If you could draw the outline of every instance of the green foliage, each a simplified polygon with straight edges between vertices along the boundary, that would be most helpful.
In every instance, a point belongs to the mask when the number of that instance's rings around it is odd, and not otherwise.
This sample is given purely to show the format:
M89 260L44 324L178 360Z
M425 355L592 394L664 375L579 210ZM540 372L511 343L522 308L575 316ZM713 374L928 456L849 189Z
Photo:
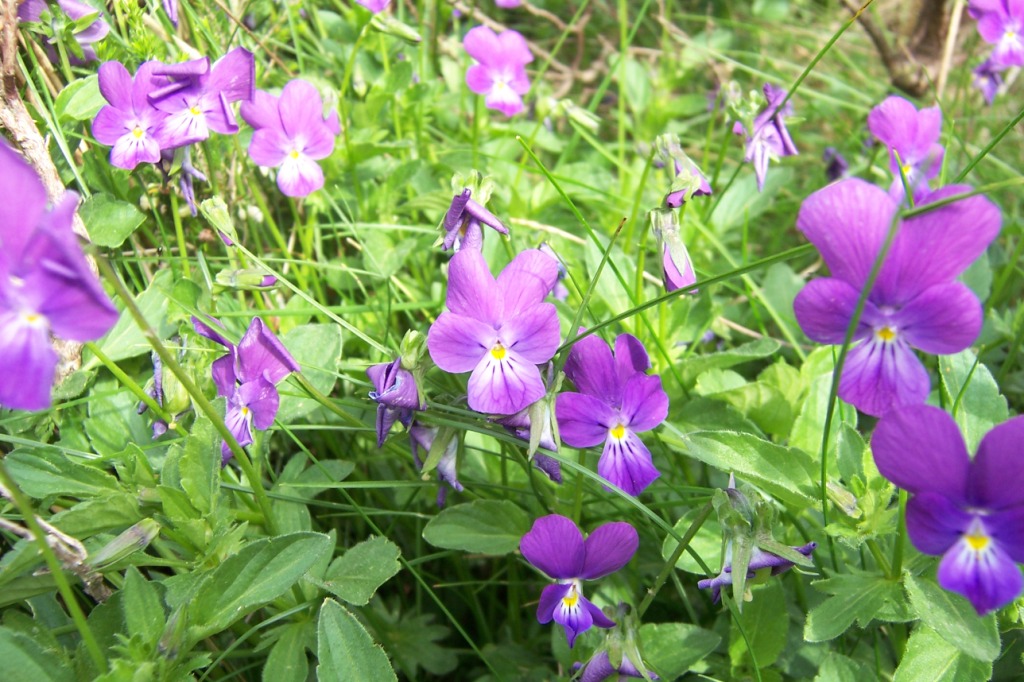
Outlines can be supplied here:
M520 538L529 530L531 523L529 516L517 505L507 500L478 500L473 502L449 507L428 522L423 531L423 538L432 545L447 549L456 549L479 554L502 555L518 549Z
M383 649L373 641L365 629L353 615L335 601L328 599L322 605L318 622L318 641L317 650L319 662L316 678L322 682L331 682L345 680L396 680L397 678Z

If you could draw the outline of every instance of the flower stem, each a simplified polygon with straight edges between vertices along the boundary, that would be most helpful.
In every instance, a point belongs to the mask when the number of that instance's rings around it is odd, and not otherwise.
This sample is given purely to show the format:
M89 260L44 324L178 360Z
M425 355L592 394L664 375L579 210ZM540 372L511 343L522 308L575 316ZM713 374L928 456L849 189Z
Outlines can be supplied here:
M174 423L173 416L166 412L160 404L132 379L93 342L89 341L84 344L87 349L127 388L153 411L155 415L169 425Z
M683 552L687 549L693 538L713 511L713 503L709 500L700 511L678 543L673 553L668 559L661 572L657 577L652 587L648 589L646 595L636 610L639 619L644 614L661 588L670 576Z

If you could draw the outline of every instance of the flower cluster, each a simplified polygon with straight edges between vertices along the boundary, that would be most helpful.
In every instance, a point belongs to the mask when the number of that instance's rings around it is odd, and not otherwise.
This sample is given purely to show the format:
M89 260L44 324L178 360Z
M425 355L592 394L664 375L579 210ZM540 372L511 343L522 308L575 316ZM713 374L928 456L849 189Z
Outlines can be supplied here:
M525 66L534 60L524 36L512 29L498 34L486 26L479 26L470 30L462 41L466 52L478 63L470 67L466 74L466 84L472 92L485 96L485 105L510 117L522 111L524 107L522 97L528 92L530 85Z
M991 105L1002 84L1002 72L1011 67L1024 65L1024 0L969 0L968 13L978 21L978 30L982 38L988 43L994 46L989 57L974 70L975 84L981 91L986 101Z
M787 102L783 106L783 102L787 97L787 92L767 82L762 89L768 106L755 117L749 127L742 120L734 123L733 134L745 136L746 152L743 161L753 163L759 191L763 189L770 160L797 155L798 151L787 129L784 118L792 114L792 106Z
M110 27L98 9L78 0L57 0L55 6L64 14L67 27L71 32L73 41L67 45L72 49L68 57L69 63L79 65L98 60L94 45L109 34ZM18 8L17 16L19 21L30 22L42 22L45 12L52 11L45 0L25 0ZM91 16L95 18L85 26L79 29L77 23ZM48 48L51 60L58 61L59 57L52 48ZM51 45L56 41L51 37L48 41Z

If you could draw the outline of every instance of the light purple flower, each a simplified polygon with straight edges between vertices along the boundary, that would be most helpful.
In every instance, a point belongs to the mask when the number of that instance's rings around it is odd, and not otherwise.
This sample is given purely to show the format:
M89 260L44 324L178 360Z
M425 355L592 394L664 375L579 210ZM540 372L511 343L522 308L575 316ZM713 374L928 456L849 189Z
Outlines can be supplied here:
M678 246L682 248L675 257L668 241L663 241L662 248L662 255L663 275L666 291L672 291L691 286L696 283L696 276L687 250L680 239Z
M173 26L177 28L179 24L179 20L178 13L179 9L178 4L178 0L162 0L162 6L169 19Z
M754 546L749 560L746 579L754 579L759 571L770 569L769 576L776 576L788 570L794 566L794 562L783 558ZM726 548L723 568L718 576L698 581L697 585L698 589L707 589L711 590L713 600L716 604L720 598L721 588L733 585L731 558L732 554L732 541L730 540ZM811 542L802 546L790 548L803 555L809 557L817 547L817 543Z
M99 9L77 0L57 0L56 4L68 17L72 23L93 14L97 15L95 20L83 29L73 34L75 40L82 52L82 59L78 59L73 53L68 55L70 63L78 65L98 60L93 44L103 39L110 32L110 27L103 17L102 13ZM19 21L40 22L43 11L49 9L45 0L26 0L18 7L18 17ZM58 56L51 51L50 57L55 62Z
M972 84L980 90L987 104L991 105L994 101L999 89L1003 85L1003 80L1000 69L996 68L990 60L986 60L973 70Z
M133 78L120 62L112 61L100 65L98 79L100 91L109 104L100 109L92 125L93 136L102 144L112 146L110 158L111 165L132 171L140 162L157 163L160 159L160 146L156 138L157 131L167 115L149 104L148 96L157 86L153 79L152 70L160 64L151 60L141 65Z
M575 385L579 392L563 392L557 396L556 413L560 435L563 441L574 447L585 448L605 444L597 467L599 474L631 495L638 495L659 476L649 451L637 434L655 428L667 417L669 403L668 396L662 388L660 377L644 374L651 367L646 351L640 341L631 335L623 334L616 339L614 359L608 344L596 336L587 336L573 345L565 366L565 374Z
M507 227L485 207L471 199L471 189L466 188L459 194L454 196L443 220L442 226L445 234L441 250L453 249L457 252L463 249L481 250L483 241L482 225L486 225L506 236L509 232Z
M333 111L326 118L323 114L323 104L319 91L307 81L294 79L286 84L279 98L263 91L257 91L252 102L243 102L240 108L241 117L255 129L249 148L249 156L260 166L280 168L277 174L277 183L283 194L293 197L304 197L324 186L324 173L316 161L328 157L332 153L336 136L341 132L337 113Z
M1003 69L1013 66L1024 66L1024 0L971 0L969 13L978 20L978 31L985 41L995 46L989 59L995 67Z
M369 393L369 397L378 403L376 420L377 442L378 449L382 446L395 421L399 421L408 428L411 424L413 410L426 410L426 403L421 403L417 385L413 374L409 371L401 368L401 358L396 358L393 362L370 366L366 371L374 386L374 390Z
M526 560L558 583L544 588L538 606L537 617L541 625L553 621L564 627L570 649L574 644L576 637L593 626L609 628L615 625L602 611L583 596L581 581L599 579L621 569L631 560L639 545L638 533L630 524L623 522L608 523L598 527L584 540L581 531L570 518L554 514L537 519L521 540L520 551Z
M712 189L709 182L700 169L680 148L677 155L672 159L675 176L675 182L671 191L665 196L664 203L667 208L679 208L688 200L698 196L707 196L712 194Z
M452 436L445 445L445 449L437 464L436 469L441 486L438 491L436 502L438 507L443 507L446 502L449 488L461 493L465 489L457 478L457 458L458 440ZM436 427L430 427L414 421L409 428L410 448L417 467L421 469L440 430ZM420 451L424 452L424 456L420 458Z
M0 176L3 180L3 195L0 201L0 405L13 409L40 410L49 407L59 357L51 345L51 334L62 339L84 342L101 338L117 320L118 313L91 271L71 227L79 196L68 191L57 204L50 208L43 184L32 168L0 139Z
M744 161L753 164L759 192L763 188L770 160L782 157L798 155L798 151L785 125L784 118L792 114L792 105L788 102L780 109L780 105L786 96L787 92L767 82L762 89L768 104L766 109L755 117L752 124L753 130L749 132L741 121L734 124L733 133L739 135L744 135L746 139L746 150Z
M940 172L945 148L938 143L941 132L942 118L941 109L934 107L917 110L912 103L901 97L891 96L870 111L868 118L868 129L890 151L890 167L895 177L889 193L898 200L903 200L904 187L901 175L901 169L916 202L928 191L928 180L935 177Z
M554 299L560 301L566 301L570 293L568 287L564 284L564 280L568 278L568 271L555 251L548 243L543 242L537 247L541 252L551 257L556 263L558 275L556 282L552 290L551 294Z
M925 402L931 385L926 370L913 352L914 348L933 354L952 354L967 348L976 338L982 323L982 308L973 292L955 279L980 255L999 232L1001 221L999 209L983 196L973 196L902 221L890 250L871 291L853 338L857 343L848 353L839 384L839 396L868 414L878 416L895 407ZM820 251L833 276L810 281L797 296L794 305L796 317L807 336L818 343L841 344L863 288L900 205L884 191L859 179L847 179L823 188L803 201L796 225ZM927 204L970 190L968 186L948 186L926 197Z
M537 446L556 453L559 449L555 439L551 399L548 397L512 415L495 418L491 420L502 426L511 434L531 444L531 439L533 428L531 413L540 417L540 431ZM546 475L552 481L558 484L562 483L563 479L559 462L555 459L539 452L533 452L531 458L535 467Z
M633 662L623 653L620 665L616 668L612 664L607 650L600 650L586 664L578 682L603 682L610 678L621 682L629 678L643 678L644 676ZM660 680L659 676L653 672L647 671L647 677L651 680ZM576 670L582 665L576 662L572 668Z
M384 11L390 3L390 0L356 0L357 3L375 14Z
M486 26L479 26L470 30L466 35L463 43L467 53L479 63L468 68L466 82L470 90L477 94L484 95L487 108L498 110L511 117L524 109L522 96L528 92L530 85L525 65L534 60L524 36L512 29L498 34Z
M197 333L226 347L229 352L212 363L211 370L219 395L228 399L224 422L241 447L253 443L252 429L267 430L272 424L279 407L279 396L275 386L290 373L300 371L300 367L285 347L258 317L254 318L237 346L226 339L211 326L194 316L191 320ZM225 464L232 454L226 442L222 444L222 458Z
M552 288L557 277L557 269L552 259L535 249L522 251L495 280L479 251L464 248L450 260L449 283L446 301L448 311L441 314L429 330L427 344L430 355L437 366L446 372L459 373L473 371L468 383L468 403L471 409L490 414L514 414L545 395L545 388L537 365L549 362L559 344L560 334L555 305L543 301Z
M1021 456L1021 444L1024 440L1024 417L1016 417L993 428L984 436L972 461L954 419L938 408L921 405L892 411L879 421L871 441L873 456L880 472L891 482L913 494L906 507L907 532L916 549L926 554L943 556L938 569L938 582L943 588L964 595L980 615L1006 606L1020 595L1024 582L1017 564L1024 561L1024 460Z
M509 9L516 8L521 5L521 0L495 0L495 4L498 8Z

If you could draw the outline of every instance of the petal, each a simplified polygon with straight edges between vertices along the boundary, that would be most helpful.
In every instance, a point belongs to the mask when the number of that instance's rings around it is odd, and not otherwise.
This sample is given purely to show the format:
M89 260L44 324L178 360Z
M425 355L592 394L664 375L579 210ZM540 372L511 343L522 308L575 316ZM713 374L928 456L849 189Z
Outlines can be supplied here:
M481 253L476 250L464 249L452 257L449 266L449 279L446 304L451 312L489 323L493 328L501 318L502 304L493 278Z
M1024 451L1021 446L1024 441L1024 416L1018 416L991 429L981 440L976 457L971 465L969 496L971 502L983 507L996 510L1024 504Z
M595 396L611 406L620 404L623 386L619 379L618 370L612 356L611 350L606 342L598 336L591 334L573 343L564 368L565 374L575 385L580 392Z
M254 129L271 128L283 130L283 125L279 111L279 98L263 90L256 90L252 101L243 101L240 106L239 112L243 120Z
M477 64L468 68L466 74L466 83L469 89L476 94L482 95L486 95L490 93L494 87L495 82L491 70L486 66L482 64Z
M966 539L961 539L944 555L938 570L938 583L945 589L959 593L968 599L980 616L1009 604L1020 595L1024 582L1020 570L1010 557L994 542L982 551L973 550Z
M471 409L486 414L513 414L542 398L546 392L538 368L524 360L515 351L507 350L503 358L497 360L491 352L485 354L471 375L468 384L468 403Z
M98 71L98 81L101 94L114 108L128 111L132 111L132 92L133 84L132 77L124 66L115 60L102 63Z
M20 155L8 146L5 141L0 140L0 175L3 179L5 194L9 197L18 197L18 201L0 201L0 251L3 255L0 259L0 269L4 260L12 264L19 261L23 250L33 230L46 210L48 199L42 182L35 172Z
M959 282L951 282L930 287L913 299L892 318L900 332L911 346L931 354L952 354L968 348L978 336L982 325L982 307L975 294L965 285Z
M639 537L634 527L626 522L613 522L598 527L584 541L585 556L583 570L578 576L585 580L598 579L617 571L626 565L632 558L639 546Z
M805 334L815 342L826 344L840 344L844 342L847 329L855 311L860 292L848 283L840 279L826 277L813 280L807 283L797 295L793 305L797 320ZM865 324L863 315L854 336L854 340L861 339L870 334L870 328Z
M501 51L501 45L498 41L498 37L493 30L485 26L478 26L468 31L463 40L463 46L469 56L482 63L490 63L494 57Z
M257 430L266 430L272 425L279 407L279 395L267 372L253 381L242 384L238 391L240 399L245 406L252 414L252 422Z
M581 682L602 682L619 672L611 664L607 651L601 650L591 658L578 681ZM623 658L623 664L629 659Z
M449 233L460 229L464 221L464 213L470 199L471 191L469 188L465 188L461 193L453 196L452 200L443 220L442 225L445 232Z
M252 413L248 410L240 403L239 392L237 391L228 399L225 414L225 424L240 446L244 447L251 444L253 440L251 428Z
M388 407L382 403L378 405L376 416L375 427L377 438L377 445L378 449L382 448L387 436L398 418L398 414L399 410Z
M304 197L324 186L324 177L322 169L315 161L304 155L300 155L298 158L286 157L278 172L277 181L279 188L284 195L292 197Z
M448 312L440 315L428 331L427 345L431 358L438 367L444 371L452 373L460 373L474 370L483 358L497 342L497 334L492 327L474 318Z
M230 135L238 133L239 127L227 97L223 92L219 92L214 95L205 95L202 100L202 108L205 120L210 130L221 134Z
M506 30L496 36L499 44L501 63L508 65L524 65L533 61L534 58L530 50L526 39L518 32L514 30Z
M277 337L265 325L261 318L255 316L237 347L238 369L239 380L245 383L255 381L264 376L273 384L280 383L289 373L301 371L299 365Z
M159 145L155 139L145 134L141 137L137 137L130 132L123 135L116 141L111 150L110 159L111 165L128 170L132 170L140 163L158 163L161 157Z
M254 55L246 49L241 47L236 47L227 53L214 64L206 85L206 90L224 98L228 102L234 102L240 100L252 100L255 93L255 62Z
M582 577L586 555L585 543L581 532L572 520L564 516L553 514L536 519L531 528L522 538L520 544L520 551L529 562L552 579L561 580Z
M870 337L853 348L847 355L840 382L839 397L866 413L875 416L880 416L897 407L924 403L928 396L930 384L927 372L905 341L884 342Z
M503 296L505 318L511 317L532 308L545 299L557 280L558 272L556 263L548 256L538 249L527 249L516 256L503 270L497 278L497 285Z
M280 101L280 116L286 135L292 139L302 138L307 140L318 129L324 127L323 118L323 103L319 91L309 82L299 79L292 79L283 89Z
M495 87L485 96L485 106L490 109L498 111L511 118L525 109L521 96L515 92L512 88L506 86L504 87Z
M651 366L650 360L643 344L633 335L625 333L616 337L614 354L620 381L624 384L636 372L646 372Z
M623 392L622 405L622 416L631 431L636 432L642 432L655 428L664 421L668 414L669 402L667 394L662 388L660 376L649 376L637 373L626 384Z
M907 532L914 546L922 553L933 555L942 555L959 540L971 525L972 517L959 506L940 493L926 491L916 495L907 503L906 512Z
M880 472L894 484L913 493L931 492L941 495L958 504L966 500L969 464L970 460L959 428L950 416L936 407L920 405L895 410L885 415L877 425L871 440L871 446L875 462Z
M561 338L557 310L553 304L541 303L525 310L503 323L498 331L498 337L506 349L513 350L525 360L538 365L548 362L553 356L559 345Z
M608 405L598 398L587 394L568 392L559 393L556 399L556 417L561 440L574 447L580 448L593 447L605 441L609 430L615 423L616 415Z
M58 358L56 353L51 346L49 334L45 320L39 319L33 324L24 319L24 314L12 310L0 311L0 375L3 379L0 383L0 405L8 408L33 411L47 409L51 403L51 388L54 381Z
M259 128L253 133L248 150L249 156L257 165L267 167L277 167L284 163L290 150L289 141L281 130L273 127Z
M610 628L615 626L615 622L608 618L601 609L581 595L580 601L589 612L593 620L593 625L603 628Z
M564 599L554 608L553 620L564 627L569 647L572 648L578 635L590 629L594 623L592 611L585 606L589 603L580 594L575 603L571 606L566 605Z
M1019 506L1011 509L990 514L984 517L984 525L989 534L1012 559L1019 563L1024 561L1024 507Z
M650 452L643 443L631 430L627 429L624 438L620 439L609 437L598 463L598 473L604 478L633 496L637 496L660 475L653 463Z
M562 600L572 587L570 584L564 584L560 583L546 586L543 590L538 605L537 617L539 622L543 624L550 622L554 617L555 611L559 606Z
M217 395L224 397L229 397L234 393L238 382L234 369L235 363L234 350L230 354L220 357L211 364L211 373L215 384L218 390Z
M914 105L902 97L890 96L870 111L867 121L870 132L889 149L895 148L905 164L911 162L912 151L918 136L919 113ZM936 136L929 143L934 142L938 136L936 131ZM941 112L938 119L941 127Z
M194 315L192 315L191 321L195 330L199 335L211 340L233 351L235 345L222 336L216 329ZM218 321L210 318L213 322L222 327Z
M100 109L92 123L92 133L96 140L102 144L110 146L119 141L128 131L126 112L108 105Z

